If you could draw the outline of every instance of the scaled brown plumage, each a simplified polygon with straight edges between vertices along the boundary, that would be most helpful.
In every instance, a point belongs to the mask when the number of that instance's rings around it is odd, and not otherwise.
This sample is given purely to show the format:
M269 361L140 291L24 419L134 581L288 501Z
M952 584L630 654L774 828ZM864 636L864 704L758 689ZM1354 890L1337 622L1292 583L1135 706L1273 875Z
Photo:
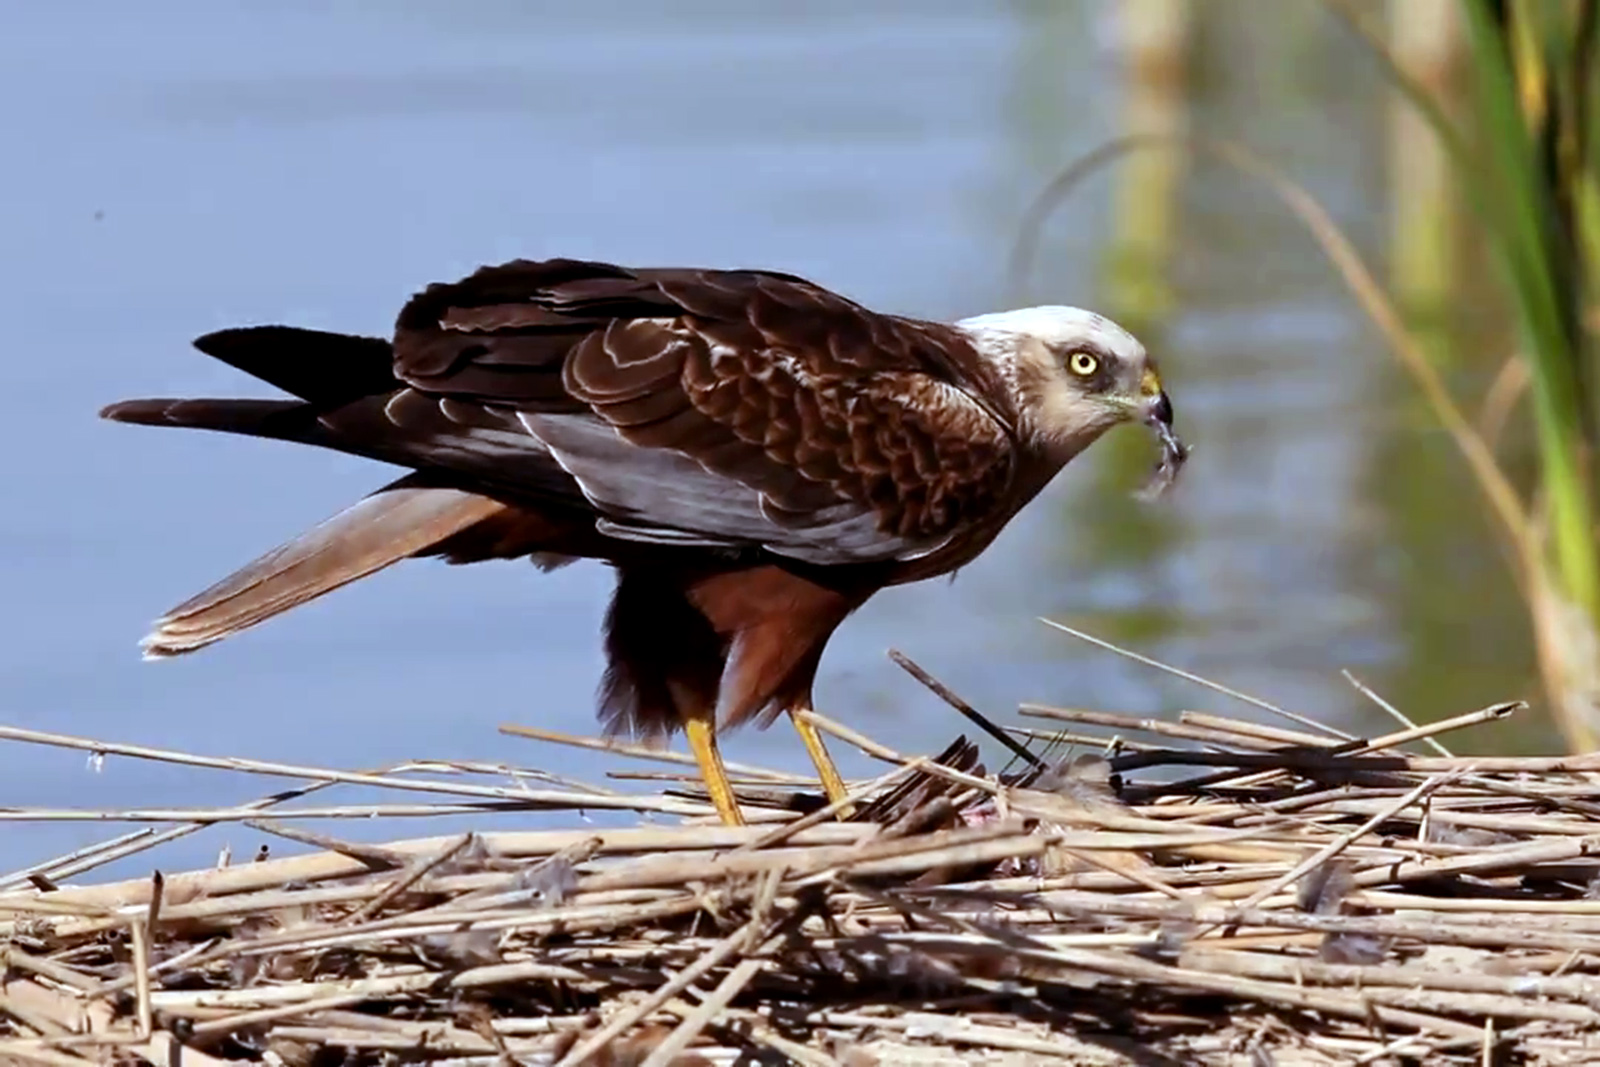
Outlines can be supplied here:
M809 707L814 674L832 630L879 588L947 572L974 557L1066 461L1115 423L1144 418L1170 435L1171 405L1138 342L1101 317L1068 308L1031 308L947 325L875 313L795 276L764 271L648 270L561 259L486 267L459 283L430 285L402 309L391 341L272 326L220 331L195 341L199 349L286 390L297 400L135 400L109 406L103 415L121 421L209 428L320 445L412 468L411 473L172 610L144 643L152 657L187 653L405 557L436 555L457 563L528 556L546 567L585 557L613 564L619 581L606 623L607 672L599 709L608 729L651 737L685 725L723 816L738 818L716 757L714 729ZM801 731L835 799L843 789L812 727Z

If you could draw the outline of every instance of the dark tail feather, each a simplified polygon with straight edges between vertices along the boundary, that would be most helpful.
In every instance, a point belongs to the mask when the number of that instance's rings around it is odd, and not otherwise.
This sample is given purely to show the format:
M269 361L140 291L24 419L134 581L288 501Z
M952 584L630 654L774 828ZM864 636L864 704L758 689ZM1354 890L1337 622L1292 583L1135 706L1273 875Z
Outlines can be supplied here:
M199 649L417 553L500 511L504 504L466 491L429 484L421 475L409 475L377 491L350 508L266 554L167 613L143 641L146 658L166 658ZM208 422L185 425L214 425Z
M101 417L114 421L147 425L200 428L265 437L303 439L307 430L317 424L310 405L298 400L183 399L153 398L128 400L109 405L100 411Z
M135 399L112 404L100 411L103 418L131 423L202 428L339 447L317 421L317 413L346 405L367 397L380 397L402 387L392 374L392 346L385 340L281 326L266 326L221 330L196 339L197 349L294 395L298 400L191 399Z
M300 398L325 406L337 406L365 396L389 392L400 385L392 373L393 353L387 340L276 325L226 329L202 336L193 342L197 349Z

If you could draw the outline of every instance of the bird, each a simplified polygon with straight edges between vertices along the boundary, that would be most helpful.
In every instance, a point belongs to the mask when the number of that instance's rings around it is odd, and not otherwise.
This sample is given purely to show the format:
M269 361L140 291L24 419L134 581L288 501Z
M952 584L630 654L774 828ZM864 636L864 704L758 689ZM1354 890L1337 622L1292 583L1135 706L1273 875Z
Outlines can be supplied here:
M800 276L765 269L633 268L592 260L554 258L485 265L459 281L426 285L404 304L387 339L273 324L228 328L196 338L194 347L289 394L283 399L131 398L100 412L114 422L206 429L323 447L405 468L406 473L170 610L141 642L147 659L186 655L404 559L433 557L457 564L524 558L546 571L586 558L614 568L616 583L603 624L605 665L596 710L606 732L658 743L682 729L717 815L729 826L744 822L718 748L718 731L791 718L833 804L848 813L845 785L808 710L822 653L836 628L880 589L950 574L974 559L1065 465L1116 425L1145 422L1162 440L1162 465L1175 469L1186 456L1156 364L1137 339L1101 314L1052 304L939 322L874 311Z

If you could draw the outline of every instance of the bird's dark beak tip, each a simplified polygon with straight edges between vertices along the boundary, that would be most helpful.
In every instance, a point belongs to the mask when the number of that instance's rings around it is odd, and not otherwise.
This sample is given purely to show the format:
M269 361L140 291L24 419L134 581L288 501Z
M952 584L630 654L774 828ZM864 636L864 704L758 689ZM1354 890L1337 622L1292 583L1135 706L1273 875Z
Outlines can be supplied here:
M1178 437L1173 428L1174 411L1170 399L1163 390L1150 402L1146 415L1145 422L1155 433L1160 443L1161 455L1157 466L1141 495L1148 499L1161 495L1172 485L1189 456L1190 448Z
M1173 408L1169 396L1163 391L1158 394L1150 408L1146 419L1151 423L1171 429L1174 418Z

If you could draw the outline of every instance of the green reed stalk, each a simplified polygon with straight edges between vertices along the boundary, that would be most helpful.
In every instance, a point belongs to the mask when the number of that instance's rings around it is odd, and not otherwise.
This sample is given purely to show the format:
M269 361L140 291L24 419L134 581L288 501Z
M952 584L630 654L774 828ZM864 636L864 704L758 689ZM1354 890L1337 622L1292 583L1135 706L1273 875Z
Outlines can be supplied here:
M1567 99L1549 89L1550 39L1541 34L1543 68L1531 74L1544 82L1543 116L1528 116L1513 61L1512 38L1502 11L1488 0L1463 0L1475 80L1481 151L1462 165L1478 165L1486 227L1511 289L1529 371L1551 551L1550 565L1556 590L1594 621L1600 620L1600 562L1597 557L1592 486L1587 472L1590 400L1585 396L1584 343L1581 326L1584 305L1582 243L1570 227L1574 215L1562 205L1576 205L1582 192L1574 182L1584 171L1561 167L1554 138L1577 98L1587 94L1587 85Z

